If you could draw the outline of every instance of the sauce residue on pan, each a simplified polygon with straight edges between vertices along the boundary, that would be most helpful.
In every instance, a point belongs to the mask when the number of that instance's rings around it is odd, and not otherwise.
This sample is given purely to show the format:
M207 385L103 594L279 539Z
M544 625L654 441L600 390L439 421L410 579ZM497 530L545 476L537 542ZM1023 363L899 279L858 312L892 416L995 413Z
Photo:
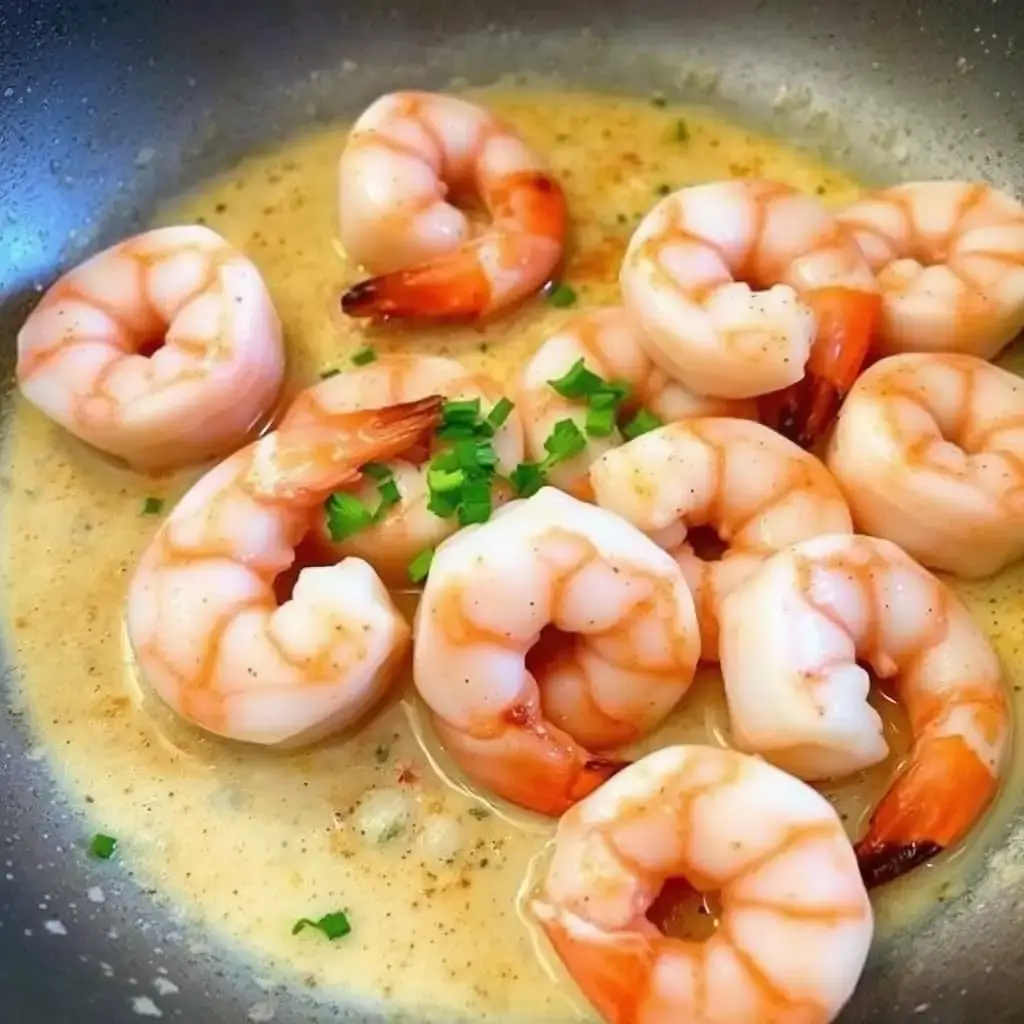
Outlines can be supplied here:
M178 722L136 677L123 632L123 605L129 574L160 519L143 511L149 496L173 504L197 473L148 480L117 467L74 440L19 400L5 440L11 490L3 509L5 624L34 728L71 792L86 801L95 828L118 837L122 854L167 897L257 955L289 969L310 986L438 1018L550 1020L589 1014L522 913L521 902L554 824L473 793L431 741L407 679L360 729L299 753L248 749L201 735ZM261 267L285 325L293 387L311 383L362 347L447 354L506 381L556 325L575 313L535 300L485 327L441 330L369 329L343 319L337 302L342 286L359 278L336 246L335 172L347 129L338 125L257 157L162 210L158 223L203 221L227 237ZM837 205L858 195L858 184L790 147L715 120L702 112L601 96L513 91L478 96L548 157L569 195L573 229L565 277L579 295L576 310L616 301L618 267L632 228L665 190L701 180L757 176L780 179ZM1019 691L1023 569L1013 569L994 581L957 587L994 640ZM705 670L669 723L641 745L644 750L681 739L727 744L727 718L716 672ZM963 874L963 854L917 873L876 900L890 924L953 891ZM890 777L898 752L889 763L827 790L855 833ZM331 944L313 930L292 936L294 921L346 909L353 933ZM880 699L896 751L906 749L905 727L895 706ZM411 615L416 598L404 594L403 607Z

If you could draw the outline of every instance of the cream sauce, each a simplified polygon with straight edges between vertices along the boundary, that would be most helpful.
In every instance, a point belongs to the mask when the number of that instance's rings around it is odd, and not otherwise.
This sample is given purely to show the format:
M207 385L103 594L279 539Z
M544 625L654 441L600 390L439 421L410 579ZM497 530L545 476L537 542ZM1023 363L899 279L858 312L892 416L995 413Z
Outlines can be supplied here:
M5 444L12 489L3 506L5 625L35 730L51 754L58 777L82 800L96 829L118 837L122 855L168 897L245 948L316 987L448 1020L463 1016L531 1020L588 1016L586 1005L557 967L521 911L522 902L554 824L472 793L430 737L407 682L358 730L297 754L248 749L198 734L175 719L135 676L122 629L127 577L159 522L141 511L149 495L173 503L197 475L193 472L152 480L128 472L90 451L18 399ZM342 286L359 278L336 246L335 172L347 129L338 125L257 157L162 210L157 223L202 221L247 252L264 273L286 328L292 383L303 387L362 347L447 354L505 380L554 328L573 314L537 300L482 328L433 330L369 329L341 317L338 300ZM615 301L617 269L630 232L664 187L724 177L767 176L841 203L858 195L858 184L792 148L714 119L701 111L606 97L524 92L489 92L484 100L547 156L569 194L573 231L565 278L578 292L577 310ZM1004 656L1015 694L1020 688L1024 567L985 583L959 587ZM642 745L645 750L678 739L727 744L727 724L719 679L706 670L670 722ZM961 855L889 889L879 902L888 927L952 890L964 876ZM855 832L891 775L892 763L828 790ZM353 933L332 944L315 932L290 933L294 921L345 908ZM367 810L378 803L400 803L403 814L382 825ZM899 714L886 714L897 750L906 748Z

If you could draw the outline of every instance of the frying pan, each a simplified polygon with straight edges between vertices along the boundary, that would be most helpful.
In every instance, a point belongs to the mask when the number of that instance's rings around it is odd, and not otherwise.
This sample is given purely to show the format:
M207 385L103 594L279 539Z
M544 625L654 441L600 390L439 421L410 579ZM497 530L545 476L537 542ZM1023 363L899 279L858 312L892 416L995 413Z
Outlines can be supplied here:
M977 177L1024 195L1024 15L1012 0L824 0L641 0L597 6L591 1L419 0L394 6L345 0L79 0L6 3L0 15L0 354L9 381L16 330L43 286L84 255L143 225L157 201L304 127L357 112L378 93L395 88L442 88L457 80L483 85L507 74L535 73L566 85L665 96L712 105L727 115L793 138L879 182L917 177ZM92 865L80 849L88 828L33 749L19 711L10 662L1 658L0 709L0 1022L137 1023L153 1007L169 1019L202 1022L272 1019L278 1023L368 1019L338 999L319 1003L307 993L258 981L259 964L242 963L214 938L193 933L125 868ZM1011 813L1007 824L990 831L992 854L957 897L935 901L914 928L881 939L843 1021L1022 1020L1024 891L1011 868L1024 857L1024 817ZM158 974L180 989L172 998L142 1001ZM102 881L106 902L91 903L86 892Z

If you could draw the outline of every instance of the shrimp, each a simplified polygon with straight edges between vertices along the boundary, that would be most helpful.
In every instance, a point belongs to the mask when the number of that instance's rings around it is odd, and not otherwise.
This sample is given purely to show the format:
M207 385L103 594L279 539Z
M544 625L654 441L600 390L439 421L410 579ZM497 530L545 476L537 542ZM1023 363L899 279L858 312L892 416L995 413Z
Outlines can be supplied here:
M857 381L842 409L827 457L829 466L848 497L858 530L891 540L924 565L968 577L988 576L1024 554L1024 384L1019 377L971 355L929 353L892 356L877 362Z
M436 732L455 761L476 781L508 800L550 815L559 814L619 769L622 763L590 753L633 741L664 718L691 684L700 648L693 601L681 572L669 556L631 526L607 512L546 486L531 498L507 504L485 525L467 528L445 542L435 554L416 619L413 667L415 685L431 712Z
M327 379L301 393L282 419L281 429L328 423L341 413L405 403L435 394L451 400L480 399L483 417L503 396L499 385L488 376L468 371L460 363L446 358L403 354L382 356L373 363ZM425 465L417 465L404 457L387 463L402 498L377 523L339 543L331 542L323 517L318 523L317 534L322 545L328 546L335 560L352 554L366 559L388 581L404 580L409 561L426 548L433 547L459 527L456 518L442 518L430 511ZM513 410L491 440L498 459L497 472L506 476L523 460L523 432L518 412ZM367 479L357 494L369 508L377 502L375 481ZM494 496L500 500L504 495L496 490Z
M268 412L280 391L285 370L281 325L257 267L213 231L198 225L150 230L99 253L65 275L48 290L18 334L17 382L23 395L34 406L83 441L123 459L137 469L158 470L200 461L236 448Z
M866 662L877 677L888 682L906 710L913 738L912 752L875 811L856 848L868 886L880 884L924 862L963 838L992 800L997 790L1008 742L1009 712L997 655L952 590L889 541L862 536L837 535L812 538L777 554L722 602L720 654L733 740L737 748L760 754L803 779L823 779L853 772L883 760L888 752L879 715L866 703L870 676L857 662Z
M815 200L779 183L755 180L721 182L684 189L664 198L641 223L631 239L619 276L625 304L643 326L648 353L669 375L697 393L732 398L763 396L763 418L806 448L827 428L866 356L880 303L874 275L854 242Z
M852 232L878 278L882 296L882 312L874 344L881 355L905 352L960 352L991 359L1024 328L1024 207L1010 196L986 184L961 181L930 181L906 183L874 193L840 211L836 218Z
M718 661L718 609L723 598L774 553L791 544L824 533L853 533L851 515L838 485L818 459L760 423L725 418L696 418L657 429L603 455L591 468L590 475L597 504L621 516L665 547L679 563L695 598L702 639L702 659ZM725 550L707 557L694 547L692 529L709 526Z
M410 630L370 565L353 557L337 565L304 568L299 574L291 597L278 607L274 579L293 564L296 545L309 529L322 502L333 489L356 483L366 462L398 456L438 422L441 399L434 397L390 408L337 415L330 424L269 433L212 469L182 498L146 549L129 587L127 630L141 673L171 708L194 725L221 736L256 744L291 745L321 737L354 721L382 696L408 648Z
M734 751L700 746L675 746L660 750L631 765L561 817L556 834L553 860L531 909L574 979L609 1024L752 1024L758 1022L805 1024L832 1021L852 994L865 964L873 933L873 912L850 845L833 807L809 786L758 759ZM721 908L715 932L705 941L667 936L645 916L666 883L681 877L700 893L717 893Z
M548 473L549 482L583 500L591 500L593 495L587 471L595 459L624 442L618 427L606 436L586 435L587 404L562 397L549 382L563 376L582 358L585 367L606 381L627 384L630 390L622 409L627 417L641 406L665 422L697 415L728 415L757 417L755 402L696 396L675 382L650 360L644 349L639 326L623 307L611 307L577 316L543 343L524 368L516 401L522 412L528 456L538 461L546 456L544 445L558 421L571 418L588 439L585 451L555 466Z
M432 318L450 320L477 319L507 307L548 284L562 256L567 219L564 191L525 144L483 107L449 96L422 92L403 92L381 96L358 118L340 162L339 199L342 244L350 258L365 265L375 276L351 288L342 298L343 311L353 317ZM449 191L477 193L491 214L492 226L474 238L468 218L445 199Z

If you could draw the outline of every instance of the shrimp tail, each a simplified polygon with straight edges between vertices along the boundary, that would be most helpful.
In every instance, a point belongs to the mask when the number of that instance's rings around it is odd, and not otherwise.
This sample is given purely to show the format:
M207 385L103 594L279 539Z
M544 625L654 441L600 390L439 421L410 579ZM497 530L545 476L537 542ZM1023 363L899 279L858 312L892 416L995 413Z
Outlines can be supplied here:
M603 1018L612 1024L631 1024L638 1019L638 998L651 988L651 977L658 958L658 937L624 932L608 934L575 916L554 907L541 897L533 901L531 907L560 958L574 978L587 980L586 992Z
M431 397L378 409L341 413L330 417L326 423L311 427L282 428L269 437L274 437L273 453L270 459L254 461L250 489L266 499L293 501L299 499L315 500L339 488L359 482L363 465L376 461L385 461L403 454L420 443L423 436L440 422L443 397Z
M462 766L470 768L473 780L507 799L543 814L557 817L629 764L624 761L593 757L567 734L535 718L526 724L513 714L505 731L495 736L476 737L455 727L434 714L434 727L441 741Z
M789 387L767 396L762 402L762 420L802 447L810 448L828 429L868 355L874 331L881 312L881 296L848 288L819 289L807 297L816 318L817 328L804 378Z
M865 884L870 888L886 883L939 854L966 834L988 806L995 794L997 783L992 771L962 737L951 736L925 737L916 747L908 767L896 780L872 816L867 833L854 847Z
M478 319L549 284L562 252L567 217L565 197L560 185L548 175L527 171L508 175L490 189L489 201L497 228L455 251L420 264L361 281L342 295L341 310L350 317L382 319L419 319L440 322L458 322Z
M489 308L491 301L491 287L472 245L464 249L420 265L367 279L353 286L341 298L342 311L347 315L356 318L391 319L420 319L449 322L471 320L480 316Z

